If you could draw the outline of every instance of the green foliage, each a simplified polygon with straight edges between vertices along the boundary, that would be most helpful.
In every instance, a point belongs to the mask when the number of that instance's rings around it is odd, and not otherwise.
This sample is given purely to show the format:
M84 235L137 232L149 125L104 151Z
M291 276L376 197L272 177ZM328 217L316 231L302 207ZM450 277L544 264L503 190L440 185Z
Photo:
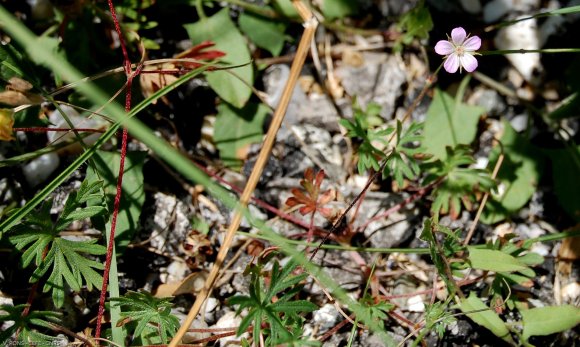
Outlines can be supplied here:
M485 223L491 224L499 222L519 210L529 201L536 189L543 170L544 159L541 155L541 151L530 143L515 131L507 121L503 121L504 131L501 141L505 158L497 176L499 180L497 192L492 192L490 200L487 204L481 219ZM501 151L500 147L496 147L491 153L489 167L493 168Z
M457 218L461 211L462 203L466 209L471 210L473 204L476 200L476 191L485 192L490 190L494 186L494 182L491 178L490 174L485 170L468 167L476 162L470 153L470 149L466 146L459 146L453 149L446 147L447 154L441 158L425 164L425 169L427 173L424 184L433 183L442 178L441 183L436 186L432 194L434 201L431 208L431 212L436 216L440 214L450 214L453 219Z
M445 334L448 326L456 321L456 318L451 315L446 309L446 305L441 302L436 302L431 305L426 305L425 318L425 325L428 330L433 329L439 336L441 339Z
M225 103L218 105L218 112L214 128L214 140L220 152L220 156L223 162L228 166L238 168L241 166L241 158L244 156L239 152L245 147L252 143L258 142L262 139L263 131L262 129L263 123L269 111L267 107L261 104L249 103L244 107L240 109Z
M143 182L143 167L146 156L146 152L128 152L125 158L125 169L123 177L122 192L119 211L117 216L117 220L115 236L117 251L122 251L133 238L138 230L138 224L145 198ZM114 152L98 151L93 162L95 164L88 168L86 180L90 182L104 181L103 191L105 195L106 206L108 211L113 211L113 206L117 188L117 177L120 166L120 153ZM105 230L110 230L112 213L94 218L92 220L98 229ZM99 196L98 199L89 201L89 205L101 203L102 197Z
M29 67L22 54L9 43L4 43L0 45L0 78L6 82L12 77L16 77L25 78L29 76L35 76L29 72Z
M54 330L55 324L59 322L61 314L56 312L48 311L31 310L24 317L23 312L27 307L27 304L15 305L17 306L5 305L0 306L0 326L6 327L0 334L0 342L3 346L18 345L24 345L31 346L36 345L40 346L47 345L55 345L55 338L39 331L39 330ZM8 327L3 323L12 322L14 323ZM10 339L15 337L15 341ZM17 337L14 335L18 333Z
M392 311L395 307L395 305L384 301L378 301L369 294L365 294L365 296L359 300L363 306L368 309L371 317L374 321L382 327L384 327L385 321L389 320L388 319L388 312Z
M207 73L207 80L211 88L225 101L237 108L242 108L247 103L252 92L251 87L254 81L253 67L250 65L251 61L250 53L244 38L236 27L234 23L230 18L229 9L225 8L212 16L205 18L201 18L198 22L184 25L193 44L199 44L205 41L211 41L215 42L214 49L227 53L221 62L232 65L245 65L234 69L213 71Z
M568 330L573 328L580 323L580 308L569 305L560 306L540 307L527 310L521 310L523 331L522 334L522 339L526 341L532 336L544 336Z
M429 244L429 253L437 271L445 283L450 293L454 293L458 290L453 280L449 278L446 263L446 258L456 253L461 248L457 234L453 232L448 228L435 222L430 219L426 219L423 228L420 238ZM444 249L440 246L436 236L436 232L442 232L445 236L447 240L445 242L446 248Z
M130 291L122 297L110 299L114 304L122 308L121 319L116 324L124 327L133 334L133 345L154 344L167 344L180 326L179 319L175 316L171 314L171 298L157 298L145 291L139 292L134 292Z
M124 0L123 2L115 5L118 15L122 16L123 20L121 26L127 31L132 31L140 35L127 35L130 44L129 47L133 46L137 44L136 39L140 38L143 44L146 49L159 49L160 47L155 41L142 36L138 33L141 31L156 28L158 23L149 19L143 12L145 10L155 3L155 1Z
M309 301L301 300L294 300L295 295L302 289L297 284L307 278L307 273L296 275L292 274L296 268L296 262L290 261L281 268L277 261L274 261L270 275L270 282L267 286L264 281L263 268L266 262L261 261L256 265L250 264L246 271L251 274L249 296L234 296L227 301L231 305L239 305L236 313L240 314L245 308L249 311L243 319L237 331L238 336L244 333L253 324L253 339L255 344L259 346L260 334L267 335L266 343L269 347L281 344L293 344L297 343L304 344L308 342L300 340L302 333L303 319L298 313L314 311L317 307ZM267 324L267 328L263 328L263 324Z
M387 164L383 173L385 175L389 174L394 177L399 187L403 187L404 181L404 177L410 180L417 178L420 173L419 163L414 159L414 155L424 152L424 148L417 145L422 139L420 133L422 129L422 124L413 122L404 132L402 129L402 124L397 120L396 130L395 145L387 159Z
M88 183L84 181L77 192L71 192L58 219L53 223L51 219L50 211L52 204L52 200L46 201L37 213L30 213L23 221L8 232L8 240L17 249L23 252L21 259L22 267L27 267L34 262L36 267L30 279L30 283L40 280L46 273L50 274L43 288L43 292L52 291L52 296L55 306L63 307L65 292L65 282L73 291L80 291L83 281L87 286L88 290L92 290L93 286L100 287L102 283L102 277L96 270L103 270L103 265L99 262L87 258L83 255L100 255L106 252L105 246L95 244L96 240L86 241L72 241L61 237L59 233L65 230L73 221L93 217L105 211L104 206L82 206L90 199L100 198L99 191L102 187L102 182Z
M569 147L565 149L546 151L547 156L551 161L551 172L553 181L554 191L556 193L560 206L573 218L577 221L580 221L580 191L580 186L578 183L578 177L580 177L580 147Z
M282 50L285 42L288 38L284 33L287 26L284 22L276 22L270 19L256 15L244 11L239 17L238 21L241 31L253 42L259 47L267 50L274 56L278 56Z
M349 16L358 14L359 8L359 0L324 0L322 4L322 11L325 19L330 20L339 18L343 18Z
M466 78L462 83L455 99L446 93L438 89L435 89L434 97L428 109L424 127L424 139L422 144L425 148L425 152L432 155L436 159L444 159L447 154L446 147L455 147L461 144L471 144L475 138L477 130L477 124L481 115L484 113L484 108L477 106L472 106L462 103L463 92L469 78Z
M361 174L370 169L377 171L380 169L379 160L383 159L387 156L379 149L375 145L387 146L388 142L386 137L396 129L392 128L382 129L376 126L382 123L376 121L380 110L380 106L373 103L369 104L365 112L356 102L353 106L353 120L341 119L339 123L347 129L347 136L360 139L361 142L358 148L358 170Z
M397 27L401 34L401 35L397 40L394 47L395 51L401 51L404 45L410 45L415 38L420 39L428 39L429 33L433 27L433 23L428 9L424 5L424 1L421 1L417 6L406 13L400 18Z
M475 293L471 292L468 298L463 299L459 306L460 310L476 323L492 332L496 336L513 345L514 342L511 336L507 325L498 315L495 311L489 308Z

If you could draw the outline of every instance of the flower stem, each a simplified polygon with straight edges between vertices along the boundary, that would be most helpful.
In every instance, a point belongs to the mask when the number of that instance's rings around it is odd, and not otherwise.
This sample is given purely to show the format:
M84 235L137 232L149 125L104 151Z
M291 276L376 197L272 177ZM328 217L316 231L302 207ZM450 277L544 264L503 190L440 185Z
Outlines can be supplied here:
M558 53L580 53L580 48L556 48L552 49L537 49L527 50L523 49L511 50L506 50L484 51L478 52L478 54L483 55L497 55L514 54L537 53L545 53L549 54Z

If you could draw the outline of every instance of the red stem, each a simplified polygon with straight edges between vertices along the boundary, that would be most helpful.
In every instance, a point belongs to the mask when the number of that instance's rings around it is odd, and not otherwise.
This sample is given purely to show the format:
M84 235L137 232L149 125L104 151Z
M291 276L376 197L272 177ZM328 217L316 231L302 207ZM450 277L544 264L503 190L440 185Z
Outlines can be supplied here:
M100 337L107 293L107 288L114 246L114 240L117 220L122 193L122 185L124 170L125 159L127 150L127 141L128 133L125 127L122 133L122 139L120 160L119 169L114 206L108 245L107 250L105 266L103 274L103 281L99 303L95 336L98 342ZM131 111L131 88L133 79L141 73L142 65L138 66L134 73L131 68L132 65L128 55L124 40L112 0L107 0L116 31L119 37L120 43L124 58L124 65L127 78L125 105L125 113ZM97 346L101 344L97 342Z

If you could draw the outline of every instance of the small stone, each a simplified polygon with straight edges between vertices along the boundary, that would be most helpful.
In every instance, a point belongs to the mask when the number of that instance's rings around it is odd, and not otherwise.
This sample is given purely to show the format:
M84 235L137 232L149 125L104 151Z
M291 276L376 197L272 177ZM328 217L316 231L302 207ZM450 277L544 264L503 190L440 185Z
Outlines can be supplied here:
M53 152L51 152L42 155L32 160L28 163L22 167L25 178L30 186L34 187L44 182L47 178L51 176L53 172L57 169L60 163L60 160L57 154Z
M235 331L242 321L242 317L236 316L236 312L228 312L220 318L216 324L211 327L214 329L218 330L232 329L232 331ZM249 334L245 331L241 336L237 337L235 334L231 336L224 337L217 340L220 344L220 346L239 345L243 339L249 339Z
M412 312L424 312L425 310L425 305L420 295L416 295L408 299L407 304L407 309Z
M314 311L313 320L314 324L319 325L319 333L323 333L327 331L336 325L339 317L339 313L334 305L330 304L326 304L318 310Z
M504 28L500 29L494 40L496 47L501 50L515 50L519 49L530 50L536 50L540 48L539 36L537 28L537 24L535 19L529 19ZM505 56L524 78L527 81L533 84L537 84L543 69L541 65L539 53L527 53L523 54L508 54Z
M513 127L515 131L519 132L523 132L528 126L528 118L529 118L527 113L517 115L513 118L510 121L511 126Z

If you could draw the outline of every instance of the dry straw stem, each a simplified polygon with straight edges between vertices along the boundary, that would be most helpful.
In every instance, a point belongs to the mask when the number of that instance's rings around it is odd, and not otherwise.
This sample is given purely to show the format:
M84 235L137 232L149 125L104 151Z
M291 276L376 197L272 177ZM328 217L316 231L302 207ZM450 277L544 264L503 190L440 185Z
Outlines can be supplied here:
M272 149L277 133L281 125L295 85L308 53L309 48L318 24L318 22L306 5L299 0L293 0L292 3L300 15L304 22L305 29L298 46L296 57L291 66L290 75L284 90L279 104L274 113L273 120L264 141L256 163L251 173L246 186L240 198L239 206L236 210L231 223L228 229L223 243L219 251L215 262L205 283L203 288L198 294L194 303L191 308L185 321L169 344L169 347L176 347L197 316L202 306L212 289L215 283L230 247L234 236L242 220L242 215L240 207L246 207L251 197Z

